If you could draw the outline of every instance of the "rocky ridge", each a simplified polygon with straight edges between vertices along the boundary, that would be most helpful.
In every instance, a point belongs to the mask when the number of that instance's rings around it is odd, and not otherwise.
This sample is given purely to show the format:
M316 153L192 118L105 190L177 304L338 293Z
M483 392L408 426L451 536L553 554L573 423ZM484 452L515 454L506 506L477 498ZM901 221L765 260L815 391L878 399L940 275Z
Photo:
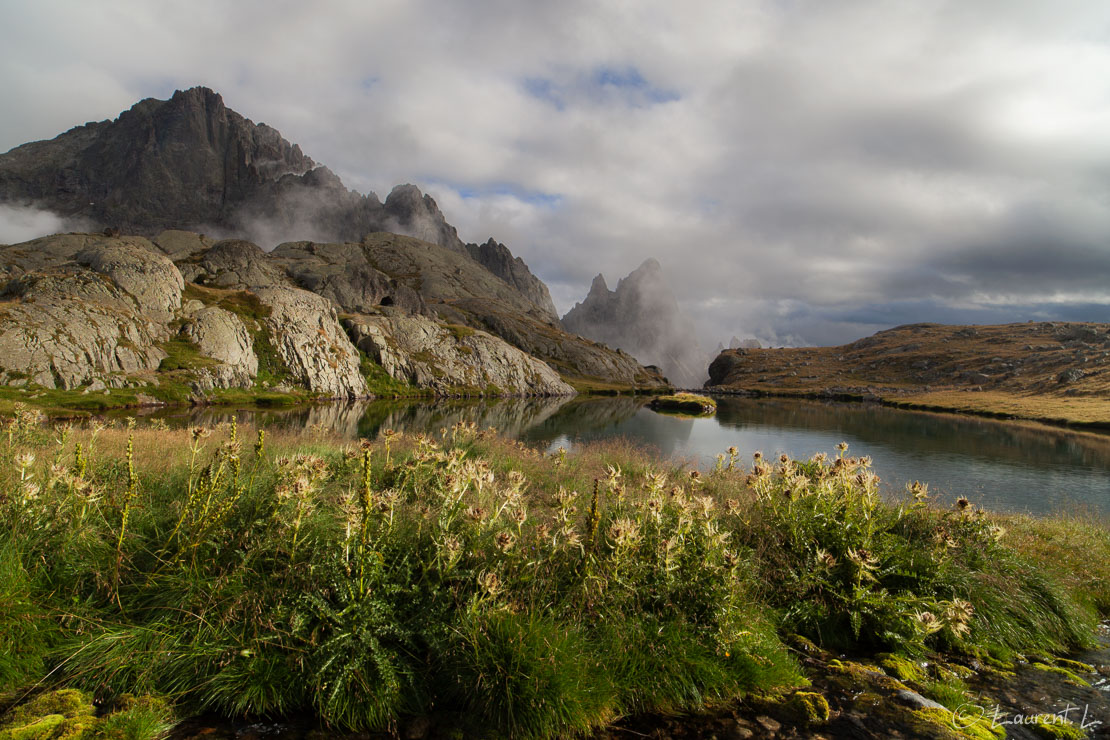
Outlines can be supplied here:
M171 228L248 239L267 247L297 238L323 242L356 242L369 233L383 231L405 234L469 256L470 252L433 200L413 185L397 185L383 202L372 192L365 195L347 189L337 175L314 161L272 127L248 119L227 107L219 94L204 87L175 92L169 100L144 99L114 120L84 124L47 141L29 142L0 156L0 202L46 209L75 223L151 237ZM502 245L476 247L475 260L557 320L545 286Z
M532 274L525 263L518 257L514 257L505 245L490 239L482 245L466 244L467 251L472 258L491 272L511 285L538 307L551 319L558 321L558 315L546 285Z
M184 387L195 400L223 389L302 389L321 397L350 398L368 395L363 363L375 362L402 384L440 394L558 395L574 393L549 366L491 335L459 327L450 328L430 317L421 294L365 263L343 274L331 269L361 253L359 245L287 245L277 257L244 240L213 241L189 232L171 231L153 238L76 234L54 236L0 248L4 286L0 296L0 383L97 392L115 388L140 389L147 401L173 400L174 388ZM340 310L346 318L351 334L339 323Z
M710 366L707 388L732 392L859 397L902 405L953 409L1037 419L1056 419L1110 425L1110 324L1067 322L1029 322L994 326L919 324L899 326L843 346L770 349L731 349L720 353Z

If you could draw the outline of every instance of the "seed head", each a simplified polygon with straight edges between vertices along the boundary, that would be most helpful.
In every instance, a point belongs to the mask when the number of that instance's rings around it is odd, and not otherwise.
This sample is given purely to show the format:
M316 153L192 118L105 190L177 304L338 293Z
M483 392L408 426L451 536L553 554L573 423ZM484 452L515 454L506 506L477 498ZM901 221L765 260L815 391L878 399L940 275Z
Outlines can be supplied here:
M943 623L938 619L936 615L929 611L922 611L913 615L918 625L926 635L930 635L940 631L943 627Z
M25 481L22 485L21 490L22 496L25 502L29 502L38 499L41 489L38 483L31 481Z
M634 544L639 539L639 528L631 519L622 517L615 520L610 527L610 538L614 541L617 546L621 546Z
M491 571L485 571L477 577L478 585L491 596L496 596L501 592L502 588L501 582L497 574Z

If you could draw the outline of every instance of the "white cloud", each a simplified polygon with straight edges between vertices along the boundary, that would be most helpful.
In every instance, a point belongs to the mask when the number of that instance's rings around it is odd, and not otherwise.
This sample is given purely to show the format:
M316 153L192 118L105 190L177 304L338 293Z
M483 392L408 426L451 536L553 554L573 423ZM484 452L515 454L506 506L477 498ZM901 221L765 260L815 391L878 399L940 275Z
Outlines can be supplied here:
M32 4L0 0L7 21L1 30L0 93L7 107L0 123L0 150L115 114L140 97L167 97L174 88L205 84L221 92L229 106L258 122L266 121L357 189L385 194L397 183L414 182L432 193L466 241L503 240L546 281L562 311L584 296L592 276L602 271L612 283L653 255L673 277L677 295L701 326L708 347L735 334L825 343L918 312L917 321L1000 315L981 296L1004 294L1037 315L1079 306L1108 268L1110 153L1110 6L1098 0L885 3L748 0L517 3L509 0L378 2L172 2L48 0Z

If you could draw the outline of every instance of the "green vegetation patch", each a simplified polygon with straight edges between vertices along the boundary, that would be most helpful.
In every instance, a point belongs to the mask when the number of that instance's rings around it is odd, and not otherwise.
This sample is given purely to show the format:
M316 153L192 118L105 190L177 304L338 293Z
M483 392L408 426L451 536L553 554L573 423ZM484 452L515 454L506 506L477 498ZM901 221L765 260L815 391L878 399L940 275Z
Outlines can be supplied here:
M1082 579L1055 579L1054 547L1028 548L1025 520L884 501L869 460L840 454L803 460L754 458L750 467L731 466L706 473L672 468L647 453L615 442L548 456L464 423L433 437L392 434L358 447L320 433L300 437L224 425L215 431L95 428L48 431L22 416L10 422L0 453L0 596L15 607L0 611L0 669L19 693L48 678L54 686L96 692L110 701L125 694L173 696L183 712L285 715L304 712L342 730L388 730L433 713L464 736L563 737L585 734L629 713L699 711L753 694L783 696L807 684L782 635L811 655L830 650L858 656L860 662L829 660L827 683L881 706L910 679L947 706L960 700L965 685L950 672L925 681L912 662L926 655L1053 655L1088 644L1099 616L1100 575L1110 554L1098 521L1035 530L1073 535L1084 547L1065 551ZM793 721L821 725L830 711L819 693L800 692L787 699ZM955 733L951 710L897 708L898 717L923 735L940 724ZM119 704L138 723L168 722L157 707ZM57 726L66 713L46 707L27 719ZM978 725L962 735L987 740L996 734Z
M0 740L71 740L91 736L91 730L96 725L95 710L91 698L84 692L74 689L64 689L42 693L11 711L0 726Z
M799 724L811 726L826 724L830 717L830 709L827 699L819 693L807 691L799 691L792 694L784 704L784 709L793 720Z
M400 398L426 396L431 395L427 389L420 389L403 380L395 379L379 364L373 360L363 351L359 349L360 372L366 382L368 392L374 396Z
M1057 715L1042 715L1026 718L1030 720L1024 725L1032 730L1036 735L1047 740L1083 740L1089 737L1086 731L1072 722Z
M266 384L275 385L288 382L292 376L292 372L285 360L274 345L269 331L265 326L260 324L257 329L252 331L253 349L258 359L258 369L255 380L258 385Z
M877 656L880 667L886 672L902 681L921 682L925 677L924 670L916 663L904 657L887 653Z
M158 346L167 354L160 362L158 370L162 372L169 372L179 370L191 370L218 365L217 361L202 354L195 343L181 336L174 339L160 343Z
M182 294L183 300L197 300L207 305L213 305L236 314L241 318L256 323L272 315L272 308L265 304L251 291L225 290L200 286L193 283L186 283Z
M1090 683L1069 669L1059 666L1050 665L1039 662L1035 662L1031 664L1034 669L1060 676L1067 682L1075 686L1084 687L1090 687Z
M443 323L442 326L449 331L456 340L460 340L474 335L476 330L468 326L451 323Z
M677 393L679 394L658 396L652 399L650 405L653 410L667 412L694 415L707 415L715 413L717 406L716 401L709 397L690 393Z

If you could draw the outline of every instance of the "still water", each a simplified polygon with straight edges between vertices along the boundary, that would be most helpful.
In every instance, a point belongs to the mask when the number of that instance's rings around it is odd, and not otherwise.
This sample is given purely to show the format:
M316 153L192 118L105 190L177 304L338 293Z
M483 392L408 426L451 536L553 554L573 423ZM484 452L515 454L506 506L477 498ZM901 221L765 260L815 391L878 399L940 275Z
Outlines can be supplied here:
M849 454L870 456L888 491L895 496L912 479L928 482L937 499L950 502L963 495L984 508L1040 514L1082 508L1110 516L1110 437L993 420L898 410L871 405L778 399L722 398L715 417L693 419L655 413L641 399L618 397L578 399L522 399L479 401L380 401L325 405L281 411L255 412L216 410L161 412L172 423L212 423L229 419L232 413L272 427L327 428L349 437L372 437L385 427L407 432L436 432L459 421L472 421L548 450L622 436L665 457L709 470L717 455L734 445L747 463L752 452L806 458L821 450L832 454L840 441L849 443Z

